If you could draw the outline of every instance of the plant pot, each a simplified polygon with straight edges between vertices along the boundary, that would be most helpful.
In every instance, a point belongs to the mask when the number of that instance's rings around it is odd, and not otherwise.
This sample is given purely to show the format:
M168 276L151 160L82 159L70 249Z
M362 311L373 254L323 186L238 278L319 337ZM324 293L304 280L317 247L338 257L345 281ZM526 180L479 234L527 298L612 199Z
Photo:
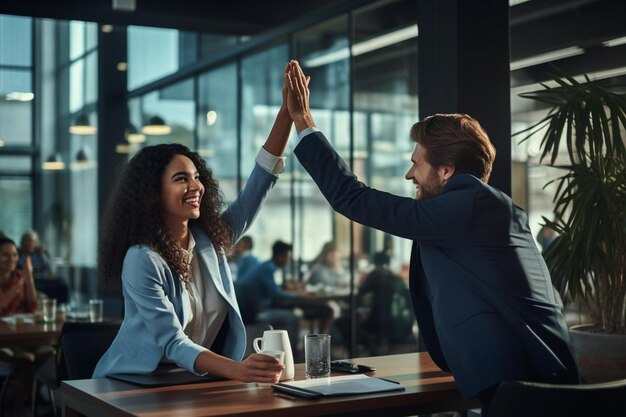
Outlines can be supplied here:
M612 381L622 379L626 379L626 334L612 334L593 332L594 325L586 324L571 327L569 332L572 347L583 381L588 383Z

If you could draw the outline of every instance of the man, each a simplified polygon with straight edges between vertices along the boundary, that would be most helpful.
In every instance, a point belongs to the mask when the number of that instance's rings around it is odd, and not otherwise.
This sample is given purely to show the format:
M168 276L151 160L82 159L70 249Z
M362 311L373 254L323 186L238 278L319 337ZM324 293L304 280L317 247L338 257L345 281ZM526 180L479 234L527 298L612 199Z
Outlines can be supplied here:
M373 258L374 269L367 274L358 289L359 305L365 307L365 311L370 311L361 323L360 332L369 343L373 354L388 353L392 345L405 342L412 336L412 328L415 320L410 310L410 296L405 282L389 268L390 258L386 252L382 251L376 253Z
M241 277L247 274L246 273L261 263L258 258L251 253L253 246L253 238L247 235L241 238L234 246L232 260L234 263L236 272L237 277Z
M487 136L476 120L463 114L435 115L415 124L411 130L411 137L416 143L406 178L416 185L416 199L406 198L375 190L359 182L321 133L317 131L309 108L308 81L296 61L291 61L288 71L288 108L301 139L294 152L334 209L352 220L397 236L413 240L410 271L410 287L414 311L427 349L438 366L452 373L462 394L468 398L478 396L483 404L483 415L487 415L490 402L500 382L517 379L569 383L579 383L578 371L570 349L566 324L555 301L547 268L535 245L529 229L527 215L503 193L487 185L496 153Z
M22 236L20 241L18 266L22 266L26 257L30 256L33 267L33 276L35 280L47 279L52 278L50 260L46 251L40 246L39 237L36 231L32 230L27 230Z
M254 267L244 275L240 275L235 285L237 299L244 324L249 324L257 322L265 322L270 324L275 328L287 329L293 345L297 340L298 318L291 308L283 308L282 303L296 297L295 294L282 290L276 282L275 276L278 271L287 265L291 257L292 246L279 240L274 243L272 249L272 258Z

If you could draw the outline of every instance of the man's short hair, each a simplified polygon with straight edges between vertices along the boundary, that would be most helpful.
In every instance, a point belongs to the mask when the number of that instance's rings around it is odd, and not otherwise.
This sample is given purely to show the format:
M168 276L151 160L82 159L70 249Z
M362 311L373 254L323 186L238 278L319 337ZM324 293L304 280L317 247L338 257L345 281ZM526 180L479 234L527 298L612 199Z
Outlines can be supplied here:
M454 174L471 174L487 183L489 178L496 152L486 133L477 120L465 114L436 114L427 117L423 120L414 124L410 134L411 138L425 149L425 159L435 169L442 166L454 166L455 170Z
M275 258L281 255L283 255L289 253L292 249L292 245L289 244L279 240L274 243L272 249L272 257Z

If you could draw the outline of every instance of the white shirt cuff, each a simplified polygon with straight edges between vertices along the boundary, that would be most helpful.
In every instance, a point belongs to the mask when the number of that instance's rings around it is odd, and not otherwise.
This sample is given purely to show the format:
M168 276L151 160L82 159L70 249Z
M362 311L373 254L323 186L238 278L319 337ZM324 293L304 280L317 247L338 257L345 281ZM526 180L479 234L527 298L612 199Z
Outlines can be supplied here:
M286 158L273 155L266 150L262 146L256 158L256 163L268 172L274 175L278 175L284 171Z
M301 140L306 136L314 132L320 131L317 128L313 127L307 127L300 132L298 136L299 136L299 140Z

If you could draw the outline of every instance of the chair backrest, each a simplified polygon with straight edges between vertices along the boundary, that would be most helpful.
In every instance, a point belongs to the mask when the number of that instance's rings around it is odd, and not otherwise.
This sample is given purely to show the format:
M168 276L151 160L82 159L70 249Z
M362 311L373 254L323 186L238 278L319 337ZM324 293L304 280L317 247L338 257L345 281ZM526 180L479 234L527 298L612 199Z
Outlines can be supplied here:
M69 376L67 360L74 360L70 354L65 352L65 347L62 341L70 335L75 333L80 335L85 333L94 334L101 333L109 336L112 334L114 339L120 326L120 322L100 322L96 323L88 322L65 322L61 330L60 340L56 355L56 362L57 382L68 379L76 379ZM98 358L108 349L113 339L111 339ZM79 339L83 336L77 336L71 339L73 344L75 339ZM100 347L95 347L94 351L100 351ZM68 339L67 345L71 346ZM90 373L88 377L92 377Z
M525 417L529 416L538 417L556 417L560 416L575 417L585 417L598 415L615 416L626 416L626 379L612 382L574 385L550 384L518 381L502 382L495 395L489 411L489 417Z
M91 377L98 362L102 356L110 346L117 334L118 330L109 328L95 329L71 332L62 336L60 344L63 352L64 361L66 368L66 374L64 379L87 379Z

